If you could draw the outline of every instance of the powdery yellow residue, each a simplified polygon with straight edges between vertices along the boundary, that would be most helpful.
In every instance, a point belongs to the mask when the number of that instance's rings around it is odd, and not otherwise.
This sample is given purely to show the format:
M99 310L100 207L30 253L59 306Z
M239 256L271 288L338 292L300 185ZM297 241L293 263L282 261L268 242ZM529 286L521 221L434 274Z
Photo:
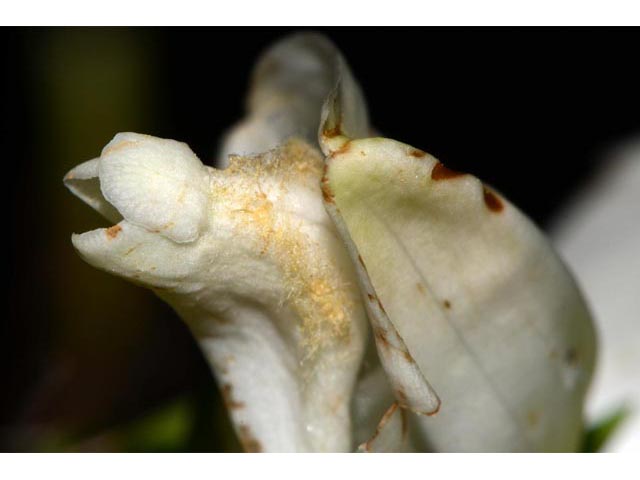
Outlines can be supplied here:
M293 185L318 190L317 197L320 202L319 184L322 173L323 160L319 152L300 140L291 140L281 148L257 157L234 157L224 173L234 177L232 193L237 196L239 207L234 215L240 234L253 233L256 239L258 252L262 255L267 255L281 271L285 286L282 304L289 304L298 315L306 359L326 345L335 344L336 339L349 341L349 313L353 307L350 297L345 293L338 268L332 261L332 256L303 231L303 220L290 213L283 197ZM228 186L225 194L231 194Z

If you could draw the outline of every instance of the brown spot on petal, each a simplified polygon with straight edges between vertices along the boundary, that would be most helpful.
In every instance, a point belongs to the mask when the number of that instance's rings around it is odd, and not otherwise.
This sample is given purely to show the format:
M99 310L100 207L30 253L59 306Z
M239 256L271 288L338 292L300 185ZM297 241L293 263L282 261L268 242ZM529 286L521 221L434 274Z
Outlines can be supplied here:
M233 396L232 390L232 385L228 384L224 384L221 391L224 402L228 409L240 409L245 407L244 402L240 402L235 400Z
M122 231L122 227L119 225L115 225L105 230L106 235L109 240L116 238L121 231Z
M410 353L406 350L402 350L403 355L405 359L408 363L415 363L414 359L413 358Z
M416 158L423 158L426 154L425 152L417 149L412 149L408 154Z
M342 134L341 127L339 124L334 127L323 132L323 135L328 138L332 138L343 135Z
M366 270L366 267L362 258L361 255L358 255L358 260L362 267Z
M334 157L347 152L350 149L351 145L351 141L347 141L339 148L331 153L330 157Z
M486 187L483 187L483 193L484 201L487 207L493 212L497 213L502 211L504 207L503 203L498 196Z
M333 195L331 191L326 182L322 182L321 188L324 201L327 203L331 203L331 204L335 203Z
M249 453L259 453L263 451L262 445L253 435L250 429L247 425L240 425L239 428L238 435L241 443L245 451Z
M448 300L444 300L443 304L446 309L450 309L451 308L451 304Z
M464 173L460 172L450 169L443 164L439 162L433 167L431 174L431 179L436 181L450 179L465 175Z
M425 287L421 283L417 283L416 286L417 290L423 295L425 294Z
M573 367L574 367L578 364L579 356L577 351L574 347L570 347L565 353L564 359L567 365Z
M375 328L374 331L375 338L378 340L380 344L387 348L391 346L386 335L386 331L381 328Z

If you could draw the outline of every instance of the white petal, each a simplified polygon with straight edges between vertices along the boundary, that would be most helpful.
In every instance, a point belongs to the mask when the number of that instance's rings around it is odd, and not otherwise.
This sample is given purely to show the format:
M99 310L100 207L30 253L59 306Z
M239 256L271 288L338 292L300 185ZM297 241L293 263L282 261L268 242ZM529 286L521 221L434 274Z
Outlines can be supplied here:
M362 288L368 279L414 359L443 402L438 415L419 419L423 449L442 451L567 450L577 449L582 430L582 404L593 366L595 345L590 317L575 284L539 231L519 212L504 199L472 176L455 174L421 151L391 140L377 138L324 144L330 154L323 184L328 209L337 222L345 241L352 244L350 252L355 263L359 254L367 272Z
M185 143L132 133L120 133L103 149L99 164L99 174L101 189L106 199L130 222L160 234L178 242L189 242L195 240L206 226L209 191L209 176L207 170Z
M622 407L628 408L631 414L617 430L604 448L613 451L640 451L640 350L638 346L640 334L640 144L637 140L620 149L607 160L606 169L573 205L559 217L554 233L555 244L574 272L592 307L596 318L600 337L600 353L588 406L588 414L592 421L596 421Z
M402 408L408 408L417 413L425 415L431 415L437 413L440 407L440 400L415 361L393 323L389 319L385 310L371 282L363 260L350 237L349 231L332 198L330 193L324 192L325 206L330 214L343 238L346 239L346 245L352 258L357 259L355 263L364 302L373 331L373 335L379 358L385 370L390 373L389 380L397 402Z
M349 451L353 449L350 414L352 396L364 348L366 321L350 260L322 205L319 183L322 171L321 154L300 141L293 141L278 150L253 158L234 158L230 166L222 171L210 170L209 210L199 238L183 244L124 220L118 226L74 236L74 245L90 264L150 287L173 307L189 325L212 366L227 401L237 431L247 449L266 451Z
M72 236L72 243L84 259L93 266L144 285L161 289L185 288L179 281L200 270L201 249L189 248L123 220L110 228L103 228Z
M346 63L334 45L326 37L313 33L299 33L287 37L270 48L261 58L254 71L248 106L248 117L232 129L225 139L219 157L221 166L227 166L229 153L243 155L259 153L276 147L292 137L302 138L313 145L317 143L317 134L322 104L341 78L347 83L349 104L356 109L363 130L368 130L366 107L359 88L353 80Z
M73 193L113 223L119 222L123 218L120 214L104 197L100 189L99 174L99 157L83 163L77 166L67 173L63 180L65 185Z

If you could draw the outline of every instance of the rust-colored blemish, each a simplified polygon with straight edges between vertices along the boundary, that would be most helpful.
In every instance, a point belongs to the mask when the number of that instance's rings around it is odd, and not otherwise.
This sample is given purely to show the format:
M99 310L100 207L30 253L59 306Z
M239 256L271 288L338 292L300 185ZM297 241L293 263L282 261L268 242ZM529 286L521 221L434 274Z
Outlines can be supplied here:
M399 405L394 402L391 406L384 414L377 426L375 431L373 435L364 445L364 450L367 452L371 452L372 443L377 439L385 425L386 425L397 409Z
M350 148L351 146L351 141L347 141L339 148L332 152L330 156L333 157L346 153Z
M240 425L238 435L241 443L245 451L249 453L261 453L263 450L261 443L254 437L250 429L247 425Z
M408 154L416 158L423 158L426 154L425 152L418 149L412 149Z
M465 175L464 173L453 170L447 167L439 161L433 168L431 174L431 179L436 181L450 179Z
M441 408L442 403L439 400L436 409L430 412L425 412L423 413L427 416L434 416L438 414Z
M343 135L342 134L341 127L340 123L334 127L324 131L323 135L328 138L332 138Z
M122 227L119 225L115 225L105 230L107 238L111 240L112 239L116 238L121 231L122 231Z
M173 221L169 221L161 226L157 229L151 230L152 233L159 233L175 226L175 224Z
M332 193L327 183L326 182L322 182L321 188L324 201L328 203L334 204L334 198Z
M490 190L485 186L483 186L483 193L484 201L487 207L490 210L496 213L501 212L504 208L503 202L499 199L497 195Z
M375 296L369 293L367 293L367 296L370 302L374 302L376 298Z
M379 343L385 347L390 347L390 344L386 335L386 332L381 328L375 328L374 331L375 338L379 341Z
M240 402L235 400L233 396L233 392L232 385L228 384L224 384L221 391L224 402L228 409L240 409L245 407L244 402Z
M418 282L416 285L417 290L422 294L424 295L425 293L425 286Z
M358 260L362 267L366 270L366 267L362 258L361 255L358 255Z
M579 356L577 351L574 347L570 347L565 353L564 359L568 366L574 367L578 364Z
M451 308L451 304L450 301L446 300L444 300L443 304L446 309L450 309Z
M413 358L410 353L406 350L402 350L403 355L405 359L408 363L415 363L414 359Z

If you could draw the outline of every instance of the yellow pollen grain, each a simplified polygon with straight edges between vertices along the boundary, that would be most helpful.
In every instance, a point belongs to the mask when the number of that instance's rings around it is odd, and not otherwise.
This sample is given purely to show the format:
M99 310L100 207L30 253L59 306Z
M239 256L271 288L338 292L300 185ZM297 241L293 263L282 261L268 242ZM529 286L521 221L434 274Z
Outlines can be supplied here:
M254 233L260 254L270 256L281 271L285 288L283 303L288 302L300 319L299 325L307 358L337 339L349 340L349 313L353 306L340 281L340 273L336 265L332 264L328 255L318 251L319 246L304 233L302 220L289 213L280 210L274 205L284 201L282 197L287 194L287 186L302 185L317 189L320 199L319 184L322 173L323 161L319 153L303 141L293 139L277 150L258 157L234 157L224 173L244 179L232 192L238 197L238 208L235 215L239 234ZM263 190L263 184L270 184L269 195ZM273 188L274 181L278 188Z

